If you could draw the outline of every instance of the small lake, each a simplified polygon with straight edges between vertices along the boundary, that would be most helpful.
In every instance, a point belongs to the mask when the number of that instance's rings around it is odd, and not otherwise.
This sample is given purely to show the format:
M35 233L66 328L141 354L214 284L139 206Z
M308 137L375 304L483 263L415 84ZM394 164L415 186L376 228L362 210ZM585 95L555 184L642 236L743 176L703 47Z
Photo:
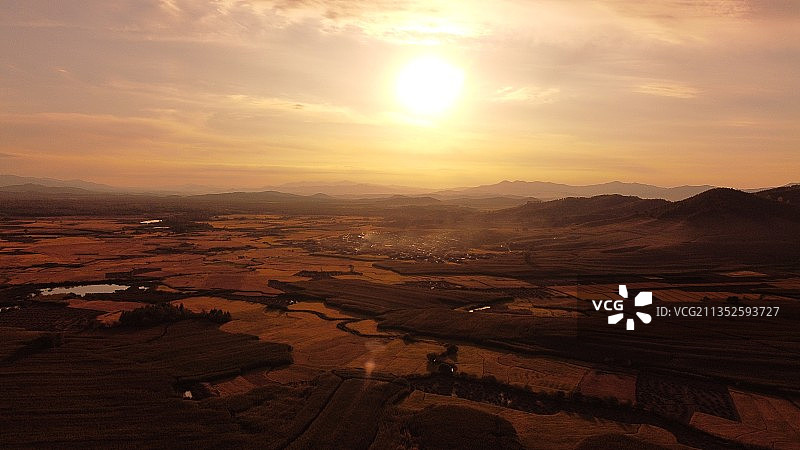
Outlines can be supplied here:
M152 220L146 220L138 222L141 224L153 224L160 223L164 220L160 219L150 219Z
M42 295L71 294L82 296L89 294L101 294L112 293L128 289L130 286L115 284L93 284L91 285L82 285L67 287L59 287L42 289L38 292Z

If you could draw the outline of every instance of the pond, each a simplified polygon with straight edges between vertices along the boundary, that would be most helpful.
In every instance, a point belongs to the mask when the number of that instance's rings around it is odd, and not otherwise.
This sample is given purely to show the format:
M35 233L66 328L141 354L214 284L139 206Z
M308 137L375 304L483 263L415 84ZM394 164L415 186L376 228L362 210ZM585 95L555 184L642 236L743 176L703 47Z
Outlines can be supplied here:
M112 293L128 289L130 286L115 284L92 284L90 285L81 285L66 287L59 287L42 289L38 292L42 295L71 294L82 296L89 294L99 294Z

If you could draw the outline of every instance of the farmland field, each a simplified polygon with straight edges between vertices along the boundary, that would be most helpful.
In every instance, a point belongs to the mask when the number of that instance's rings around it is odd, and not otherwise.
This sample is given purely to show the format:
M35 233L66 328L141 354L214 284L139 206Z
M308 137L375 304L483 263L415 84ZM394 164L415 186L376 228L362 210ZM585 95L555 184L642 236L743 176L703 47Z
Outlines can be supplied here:
M483 448L584 448L621 441L654 448L796 448L800 438L798 395L797 274L786 268L747 270L722 261L714 271L681 272L669 265L649 267L645 274L633 259L593 272L586 260L548 265L565 249L541 250L532 265L521 252L499 251L494 243L481 244L450 229L412 231L359 216L218 215L208 222L212 227L179 233L145 224L142 217L71 217L6 220L0 223L0 387L1 442L9 447L126 445L133 446L413 448L469 447L480 436L492 435ZM633 291L652 290L656 306L691 305L781 306L780 321L764 317L742 318L739 327L707 318L657 318L633 335L607 327L596 328L591 300L614 295L621 280ZM183 315L165 322L127 326L121 316L150 307ZM457 434L445 430L466 422L473 431ZM214 322L217 309L230 318Z

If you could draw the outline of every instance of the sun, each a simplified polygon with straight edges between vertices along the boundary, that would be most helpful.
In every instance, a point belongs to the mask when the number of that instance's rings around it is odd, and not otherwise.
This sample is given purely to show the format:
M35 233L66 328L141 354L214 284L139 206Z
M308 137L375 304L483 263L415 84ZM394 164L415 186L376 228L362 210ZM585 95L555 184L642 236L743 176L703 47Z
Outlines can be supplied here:
M396 92L397 100L413 114L428 117L439 116L452 107L460 95L464 80L464 72L459 68L440 58L433 56L424 56L416 59L407 64L398 74L396 82Z

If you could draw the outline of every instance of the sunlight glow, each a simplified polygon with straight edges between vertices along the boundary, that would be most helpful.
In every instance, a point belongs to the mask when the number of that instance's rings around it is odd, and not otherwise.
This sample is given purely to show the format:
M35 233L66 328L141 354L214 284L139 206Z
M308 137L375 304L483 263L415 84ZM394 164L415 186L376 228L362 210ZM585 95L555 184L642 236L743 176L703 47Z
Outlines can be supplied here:
M399 72L396 83L396 95L399 102L413 114L424 116L439 116L454 105L460 94L464 80L464 72L459 68L442 59L432 56L426 56L413 60Z

